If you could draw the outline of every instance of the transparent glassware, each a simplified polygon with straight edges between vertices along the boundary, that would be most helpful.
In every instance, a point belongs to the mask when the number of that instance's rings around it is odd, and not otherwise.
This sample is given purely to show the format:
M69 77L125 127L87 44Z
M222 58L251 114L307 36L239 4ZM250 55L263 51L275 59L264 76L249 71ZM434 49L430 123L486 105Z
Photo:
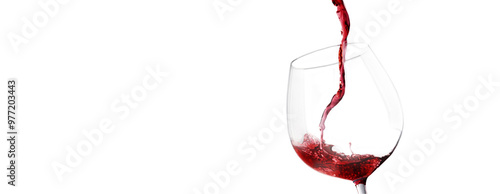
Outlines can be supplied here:
M347 47L345 67L345 94L342 100L330 113L325 123L324 138L324 145L332 145L321 149L327 149L325 153L334 153L345 158L351 158L358 157L357 163L362 162L361 156L370 156L383 158L369 173L363 172L366 176L357 177L354 181L359 194L366 193L365 186L367 177L390 156L396 147L402 134L403 124L403 115L402 110L397 92L388 76L369 46L361 43L350 43ZM313 169L331 176L347 179L342 173L350 172L360 174L363 169L359 168L360 165L330 165L331 169L326 169L326 163L346 162L341 159L332 161L324 157L324 153L310 153L320 158L306 158L297 148L306 144L306 139L314 138L319 141L321 134L319 127L322 114L329 102L338 89L339 85L339 68L338 57L339 45L318 50L302 56L294 60L291 64L288 87L287 112L288 128L291 142L300 158Z

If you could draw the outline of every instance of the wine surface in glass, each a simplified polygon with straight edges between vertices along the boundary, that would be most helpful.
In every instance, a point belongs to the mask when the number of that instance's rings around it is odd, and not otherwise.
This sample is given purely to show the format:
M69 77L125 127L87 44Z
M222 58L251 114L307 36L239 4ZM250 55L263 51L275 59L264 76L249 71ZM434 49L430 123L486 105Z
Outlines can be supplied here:
M336 177L353 181L356 184L366 184L366 178L370 175L388 158L390 154L382 157L378 157L368 154L364 155L356 154L347 155L343 153L339 153L331 150L334 145L322 144L320 140L311 135L306 134L302 143L292 142L294 148L299 157L310 167L324 174Z

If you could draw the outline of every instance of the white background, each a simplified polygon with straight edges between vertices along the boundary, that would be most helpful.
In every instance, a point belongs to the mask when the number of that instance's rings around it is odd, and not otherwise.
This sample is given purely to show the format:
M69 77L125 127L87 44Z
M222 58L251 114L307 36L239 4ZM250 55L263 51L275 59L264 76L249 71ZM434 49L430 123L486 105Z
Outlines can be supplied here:
M283 124L272 110L284 111L289 65L294 58L313 50L340 43L340 28L334 7L328 0L306 1L247 1L219 1L232 7L220 17L213 5L214 1L116 1L74 0L60 6L58 12L16 52L8 37L9 33L21 34L25 18L31 21L34 14L43 11L38 4L48 0L18 1L1 0L0 5L0 85L5 92L0 98L6 108L6 79L15 76L19 81L19 125L20 129L18 187L13 188L2 181L0 188L1 193L32 193L36 192L67 193L192 193L214 183L208 173L222 171L231 160L239 163L239 171L219 193L356 193L352 183L322 175L308 168L296 155L290 145L286 130L276 133L253 158L238 151L239 144L249 149L248 138L254 138L272 123L283 128ZM463 121L457 129L450 129L454 123L443 119L444 113L474 96L482 77L500 81L498 6L497 1L400 0L399 13L392 14L389 23L377 23L381 30L373 32L369 42L399 91L405 115L404 135L394 155L369 178L367 188L370 193L420 193L489 192L498 180L498 140L500 128L500 86L486 100L479 100L478 107L467 117L459 117ZM73 148L86 139L81 132L96 129L103 118L111 118L116 126L113 132L105 135L101 144L94 146L90 154L59 181L52 167L53 162L65 163L66 147ZM124 121L119 119L120 114L110 108L113 102L139 85L147 74L145 68L157 66L170 73L157 88L147 92L147 96ZM370 12L386 11L389 0L346 0L353 28L363 30L377 19ZM411 173L402 175L398 172L403 160L420 150L413 141L429 138L437 127L445 129L447 139L421 161ZM5 177L7 142L1 140L1 176ZM401 176L403 181L391 185L385 177L388 172Z

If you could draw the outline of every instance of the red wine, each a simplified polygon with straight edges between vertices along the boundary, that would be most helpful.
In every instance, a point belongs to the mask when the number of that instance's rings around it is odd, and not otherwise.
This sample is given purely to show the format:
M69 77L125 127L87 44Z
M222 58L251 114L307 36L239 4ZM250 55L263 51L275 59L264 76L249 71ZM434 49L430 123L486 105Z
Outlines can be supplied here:
M338 56L339 64L340 79L339 88L323 112L319 126L321 133L321 140L307 134L304 137L303 143L299 144L295 142L292 142L294 149L301 159L310 167L324 174L353 181L356 185L361 184L366 184L366 178L370 175L388 158L390 154L382 157L378 157L368 154L362 155L352 153L348 155L331 150L335 145L326 144L323 138L323 134L325 129L325 122L329 113L342 99L345 93L345 89L346 85L345 80L345 72L344 67L348 33L349 35L350 23L349 16L345 7L343 0L332 0L333 4L337 7L337 15L342 26L341 35L342 33L342 41L340 45Z
M389 156L377 157L369 154L363 155L355 154L347 155L343 153L339 153L332 150L333 145L325 144L318 139L309 134L305 134L303 143L299 144L292 142L294 149L299 156L307 165L316 170L327 175L349 180L354 181L356 185L359 184L366 184L366 178L374 172ZM324 144L324 146L320 145Z
M341 32L342 36L342 40L339 51L338 56L339 63L340 79L339 88L336 94L332 97L331 101L327 106L323 113L319 126L321 133L321 142L323 142L323 134L325 127L325 122L328 115L333 108L340 102L344 95L345 91L345 69L344 71L345 56L347 44L347 39L349 32L350 27L350 23L349 16L344 4L343 0L332 0L333 4L337 7L337 14L341 24L342 28ZM322 147L322 144L319 146Z

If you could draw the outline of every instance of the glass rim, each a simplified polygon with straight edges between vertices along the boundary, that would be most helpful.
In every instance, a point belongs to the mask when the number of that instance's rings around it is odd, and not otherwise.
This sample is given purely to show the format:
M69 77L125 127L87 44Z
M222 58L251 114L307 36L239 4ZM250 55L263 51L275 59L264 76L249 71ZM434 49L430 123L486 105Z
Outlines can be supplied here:
M311 67L302 67L295 65L298 62L307 58L311 58L317 54L333 48L338 48L341 46L339 45L334 45L330 46L315 50L302 55L293 60L292 61L290 66L295 69L304 70L320 68L329 66L338 65L339 63L338 59L339 58L335 57L336 60L334 60L330 63L322 65L311 65ZM367 50L371 50L371 47L366 43L355 42L351 43L347 44L346 62L357 58L364 54ZM348 49L351 48L355 48L357 47L362 49L354 51L354 55L352 49ZM338 51L333 55L334 56L338 56Z

